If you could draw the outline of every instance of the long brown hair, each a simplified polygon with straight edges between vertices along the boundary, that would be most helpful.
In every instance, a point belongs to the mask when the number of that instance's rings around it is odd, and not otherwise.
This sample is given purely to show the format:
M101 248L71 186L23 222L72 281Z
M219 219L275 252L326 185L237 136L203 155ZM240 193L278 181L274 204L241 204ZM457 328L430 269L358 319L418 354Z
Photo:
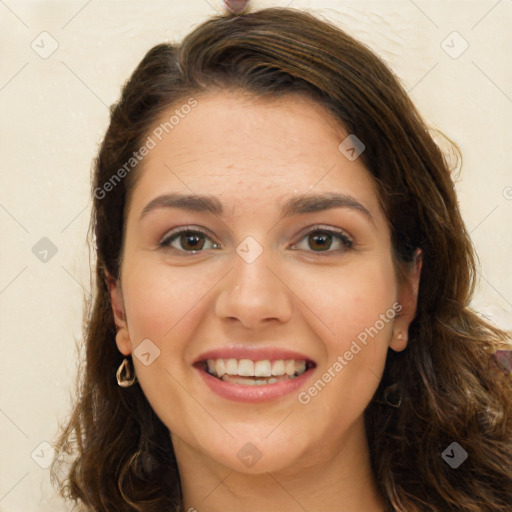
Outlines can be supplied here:
M148 52L125 85L120 100L112 107L110 124L95 163L92 190L94 198L90 234L95 236L96 265L94 297L87 314L84 336L86 358L74 410L57 443L58 456L51 473L57 481L65 454L72 460L61 483L61 492L89 511L159 511L180 506L180 483L169 431L152 410L139 385L123 389L116 384L115 373L123 358L115 343L116 332L105 275L118 276L128 195L136 180L138 165L119 173L147 138L150 130L163 111L215 88L239 88L261 96L301 93L327 107L349 133L354 133L367 146L361 157L378 185L379 197L390 224L394 255L398 272L412 260L416 248L422 248L423 264L416 317L410 325L408 349L399 353L389 351L382 381L364 416L375 479L389 510L404 512L504 512L512 509L512 383L508 375L493 370L491 355L498 348L508 347L510 335L492 326L469 308L476 271L472 244L460 214L450 168L427 127L393 73L369 49L333 25L310 14L291 9L270 8L241 15L214 16L196 28L179 45L159 44ZM468 453L468 459L455 470L440 455L454 441ZM398 409L381 405L382 390L394 382L402 392L402 405Z

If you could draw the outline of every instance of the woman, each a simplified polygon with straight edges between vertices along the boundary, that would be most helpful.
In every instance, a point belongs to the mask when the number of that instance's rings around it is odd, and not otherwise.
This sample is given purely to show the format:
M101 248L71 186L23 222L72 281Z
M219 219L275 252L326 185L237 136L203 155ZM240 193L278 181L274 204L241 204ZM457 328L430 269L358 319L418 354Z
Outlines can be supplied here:
M267 9L239 16L215 17L195 29L179 46L160 44L149 51L124 87L96 161L92 225L96 239L96 294L85 333L86 363L77 404L57 448L74 459L62 489L86 511L226 510L265 511L510 511L512 504L512 383L492 360L497 350L509 348L509 335L489 324L469 309L475 274L474 253L459 210L448 166L425 124L390 70L369 50L333 25L292 9Z

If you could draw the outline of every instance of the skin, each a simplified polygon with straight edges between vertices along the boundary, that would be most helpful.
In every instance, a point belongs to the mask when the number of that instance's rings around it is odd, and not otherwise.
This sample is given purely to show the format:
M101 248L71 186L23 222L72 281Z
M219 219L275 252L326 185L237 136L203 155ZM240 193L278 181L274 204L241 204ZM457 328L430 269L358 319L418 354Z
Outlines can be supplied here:
M128 207L120 281L110 280L110 292L117 329L116 343L126 357L146 338L161 352L148 367L133 356L138 382L158 416L170 430L181 476L184 510L195 509L202 512L243 510L332 511L384 511L371 471L362 415L379 384L388 347L399 352L407 346L407 329L415 313L422 258L409 268L406 281L397 281L387 220L379 205L375 183L359 157L352 162L337 149L348 133L323 107L299 95L287 95L277 99L263 99L237 91L217 91L198 96L198 104L145 158ZM362 331L371 326L397 302L403 307L398 317L388 322L307 405L300 403L295 392L267 403L249 404L231 401L210 391L191 364L205 351L234 344L277 347L300 351L318 364L302 390L306 390L344 354ZM280 219L280 203L291 196L335 191L351 195L371 213L371 220L358 210L340 207ZM224 216L172 208L156 208L140 219L144 207L158 195L174 192L215 195L224 205ZM158 245L174 228L191 225L205 232L203 252L192 253L186 238L177 236L172 243L176 251ZM347 232L354 245L348 250L335 235L330 246L316 246L314 234L318 226ZM249 235L264 248L260 256L249 265L235 249ZM257 447L262 457L249 469L236 454L248 441ZM175 105L161 119L168 119Z

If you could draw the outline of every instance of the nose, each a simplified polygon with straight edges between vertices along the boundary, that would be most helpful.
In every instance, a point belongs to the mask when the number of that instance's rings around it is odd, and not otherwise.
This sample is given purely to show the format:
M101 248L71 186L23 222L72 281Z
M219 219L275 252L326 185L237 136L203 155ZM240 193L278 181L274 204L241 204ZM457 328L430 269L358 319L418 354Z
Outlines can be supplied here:
M260 254L255 261L249 262L245 260L236 253L233 258L233 268L221 282L222 287L217 297L215 308L216 315L224 321L236 322L248 329L254 330L273 324L286 323L292 315L292 301L293 293L290 288L284 273L279 271L279 266L272 264L270 250L266 249Z

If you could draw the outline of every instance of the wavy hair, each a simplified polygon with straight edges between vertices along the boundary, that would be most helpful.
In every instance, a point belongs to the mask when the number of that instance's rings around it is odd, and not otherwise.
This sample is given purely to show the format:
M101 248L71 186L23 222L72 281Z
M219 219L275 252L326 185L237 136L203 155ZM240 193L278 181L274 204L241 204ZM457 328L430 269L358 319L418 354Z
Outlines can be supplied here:
M379 198L390 225L394 257L398 275L411 263L417 247L422 250L423 262L416 317L410 325L408 348L399 354L389 350L382 380L364 415L374 477L390 512L510 512L512 505L512 379L493 365L492 354L499 348L510 348L510 334L497 328L470 309L476 274L476 256L459 210L451 170L447 160L395 75L371 50L329 22L311 14L292 9L269 8L240 15L214 16L197 27L179 44L159 44L149 50L122 89L121 99L110 108L110 123L95 162L92 183L93 206L89 236L95 248L94 297L86 309L84 333L85 360L80 372L75 407L59 434L52 476L62 495L74 501L82 510L110 512L180 510L180 480L169 432L151 408L139 385L121 389L114 376L123 358L115 343L116 330L106 281L107 274L119 276L126 211L130 192L136 183L137 165L122 179L112 181L147 139L150 129L167 109L214 89L241 89L259 96L273 97L298 92L327 107L348 133L354 133L367 147L360 157L378 186ZM453 470L440 455L455 440L469 455L461 466ZM396 383L402 393L401 408L383 407L381 397L386 387Z

